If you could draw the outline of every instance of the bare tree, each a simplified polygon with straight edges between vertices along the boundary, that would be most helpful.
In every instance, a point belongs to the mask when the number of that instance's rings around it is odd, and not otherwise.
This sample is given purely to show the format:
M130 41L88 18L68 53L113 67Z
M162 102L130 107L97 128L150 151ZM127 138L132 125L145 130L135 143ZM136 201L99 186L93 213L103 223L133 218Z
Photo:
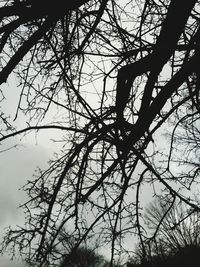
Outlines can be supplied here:
M194 264L199 256L200 246L200 241L199 237L200 229L199 217L200 215L198 211L195 212L182 202L176 200L172 201L168 201L160 196L151 203L148 206L145 210L144 222L147 227L148 236L144 242L146 254L144 254L141 244L136 245L135 254L133 258L129 259L128 266L178 266L188 266L188 264Z
M69 261L68 262L67 257L62 260L60 267L99 267L103 266L103 264L106 264L106 261L100 256L96 254L92 250L83 248L78 248L75 253L71 256Z
M186 247L200 247L200 241L199 236L200 230L199 217L200 215L198 211L195 211L187 206L184 202L176 201L175 199L172 201L167 201L167 199L158 198L147 207L145 214L145 222L149 231L149 236L146 240L146 244L149 258L154 255L164 258L181 250ZM140 254L142 259L142 251L138 254Z
M143 186L149 186L155 196L158 192L158 184L162 186L163 194L169 200L177 198L187 204L193 212L199 209L198 203L182 189L194 183L198 183L198 171L194 171L193 179L179 179L171 167L174 135L172 130L172 137L165 152L169 154L167 163L162 156L159 137L165 129L170 118L177 118L180 122L185 115L197 114L190 124L195 125L199 118L199 60L200 56L199 1L195 0L186 1L176 0L167 1L143 0L136 1L98 0L48 1L9 1L1 1L0 14L0 51L3 56L1 60L0 83L5 83L12 73L16 75L21 89L14 124L3 110L0 115L1 123L0 142L33 131L42 131L60 130L63 135L55 134L55 141L62 143L60 151L50 162L48 170L40 171L23 187L30 199L23 205L26 216L25 226L14 229L9 229L3 243L3 248L10 246L13 251L18 248L28 263L34 262L36 266L54 266L61 260L59 233L65 228L76 240L71 255L87 239L97 236L111 248L111 267L115 257L131 251L125 245L127 236L134 235L139 236L142 248L145 254L144 241L146 237L141 216ZM24 129L16 126L19 115L24 117L26 123ZM4 101L4 89L1 89L2 101ZM54 117L55 109L58 116ZM160 165L158 158L163 160ZM192 109L187 108L188 104Z

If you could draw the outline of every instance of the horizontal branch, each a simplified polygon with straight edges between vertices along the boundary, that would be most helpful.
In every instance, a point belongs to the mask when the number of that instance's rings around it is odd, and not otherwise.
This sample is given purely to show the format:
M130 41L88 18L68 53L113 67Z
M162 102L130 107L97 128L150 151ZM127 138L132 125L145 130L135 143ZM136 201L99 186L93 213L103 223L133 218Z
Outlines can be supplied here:
M22 129L13 133L7 135L0 138L0 142L12 137L16 136L29 131L34 130L51 129L57 129L66 131L70 131L80 133L84 133L85 135L86 131L84 130L83 130L71 127L67 127L55 125L46 125L42 126L33 126Z

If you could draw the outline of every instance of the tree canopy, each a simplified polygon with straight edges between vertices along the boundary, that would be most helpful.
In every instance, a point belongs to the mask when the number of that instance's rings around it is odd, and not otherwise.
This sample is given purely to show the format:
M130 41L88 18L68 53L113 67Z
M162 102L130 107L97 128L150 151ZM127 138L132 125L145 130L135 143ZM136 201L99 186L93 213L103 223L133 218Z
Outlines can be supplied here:
M21 137L31 132L43 132L47 138L51 131L56 130L54 140L60 144L60 149L50 161L47 169L37 171L24 187L28 200L23 206L25 214L24 226L8 230L3 243L3 249L10 247L13 251L17 248L30 265L39 266L57 266L65 253L63 240L59 234L65 231L74 238L74 246L65 260L73 254L84 241L97 239L110 249L111 267L115 258L125 254L129 255L134 248L126 241L131 237L133 241L138 237L145 255L145 241L148 237L143 220L143 207L147 189L152 198L161 194L173 204L176 198L190 207L190 213L200 211L195 190L199 182L199 106L200 15L199 0L184 1L180 0L88 0L60 1L7 0L0 3L0 51L1 55L0 84L7 82L15 74L20 92L16 98L17 106L15 114L6 114L5 109L0 112L0 143L4 142L10 138ZM4 95L6 89L2 86L0 90L2 106L5 100ZM24 126L16 124L21 115L24 119Z

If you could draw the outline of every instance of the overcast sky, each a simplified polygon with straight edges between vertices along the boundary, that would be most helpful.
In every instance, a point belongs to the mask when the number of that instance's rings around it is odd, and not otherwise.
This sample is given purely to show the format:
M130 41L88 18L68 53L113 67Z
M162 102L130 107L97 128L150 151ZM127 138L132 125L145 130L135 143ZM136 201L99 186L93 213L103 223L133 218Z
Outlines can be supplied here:
M0 151L1 151L19 143L19 147L11 149L0 154L0 210L1 214L0 219L0 237L2 237L6 227L11 226L19 225L23 226L24 220L22 209L17 208L19 205L25 202L25 195L23 190L19 190L33 174L37 167L46 168L48 159L51 158L52 154L55 149L55 144L47 140L46 132L41 133L36 140L33 134L28 137L22 138L21 142L15 138L11 138L3 143L0 147ZM17 90L14 79L7 85L6 91L9 104L4 106L4 110L9 114L11 114L11 119L14 117L17 103L17 97L14 97L13 91ZM0 257L0 267L24 267L24 265L16 259L9 261L7 256ZM143 188L143 193L148 203L147 195L151 194L149 188ZM129 241L127 239L127 246L132 246L133 241L131 236ZM23 121L18 120L18 124L23 124ZM104 251L100 249L100 253L104 253ZM48 139L50 134L48 130Z
M0 153L0 214L0 222L1 238L5 231L5 227L17 225L23 225L24 220L22 210L17 207L25 201L25 195L23 191L19 190L25 183L28 178L31 178L32 175L37 166L43 167L47 161L51 153L49 148L40 144L34 146L34 145L28 143L20 143L25 146L17 149L13 149L3 153ZM0 267L19 267L24 266L16 260L8 263L7 257L1 257L0 263ZM11 146L16 143L15 141L10 139L10 142L6 142L5 147ZM2 150L4 146L1 146L0 149Z
M18 208L20 204L24 203L25 197L23 190L19 190L34 173L34 172L39 165L42 168L46 166L52 151L51 147L43 134L40 138L40 142L37 142L33 135L32 136L23 138L22 141L19 140L20 136L17 138L11 138L1 143L0 148L0 220L0 235L1 241L7 226L24 225L23 210ZM12 77L7 84L4 85L4 89L6 101L1 107L4 113L11 116L11 122L14 118L18 101L18 95L19 89L16 85L16 80ZM23 264L15 259L13 261L9 261L7 255L0 257L0 267L23 267ZM19 125L23 125L24 123L22 116L15 122ZM11 148L17 144L17 147Z
M0 146L0 151L8 148L18 143L21 145L17 148L14 148L3 153L0 153L0 213L1 211L0 220L0 238L2 238L5 228L9 226L22 225L24 224L24 219L22 210L17 207L25 201L25 196L23 191L19 189L26 183L27 179L31 178L37 166L44 168L47 164L48 159L51 158L55 144L48 141L45 131L43 132L36 141L33 134L28 138L23 138L21 143L18 139L11 138ZM7 101L2 107L2 109L7 115L11 115L11 120L13 120L15 116L19 98L20 88L16 86L17 82L13 74L5 86L4 90ZM0 258L0 267L23 267L23 264L16 260L9 262L6 256ZM149 195L151 194L149 188L143 188L146 202L147 204ZM24 125L24 121L22 117L19 117L16 122L20 126ZM132 237L128 242L132 243ZM49 137L49 130L48 132L48 139ZM91 96L95 98L95 95Z

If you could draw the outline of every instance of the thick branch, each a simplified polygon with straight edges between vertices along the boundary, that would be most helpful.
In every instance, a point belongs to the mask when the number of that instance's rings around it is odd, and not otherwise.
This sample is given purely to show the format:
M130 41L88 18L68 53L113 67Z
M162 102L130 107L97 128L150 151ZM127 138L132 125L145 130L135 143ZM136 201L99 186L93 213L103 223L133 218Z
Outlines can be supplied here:
M185 64L163 88L161 91L154 100L150 106L145 112L141 114L136 123L133 127L133 129L129 136L130 137L127 146L130 150L130 145L133 146L144 134L149 128L151 124L155 118L160 112L162 108L163 108L167 101L178 88L184 83L188 76L192 74L192 72L194 72L199 61L199 56L195 55L194 55L189 62Z
M180 1L172 0L168 10L167 16L163 24L162 29L152 53L144 58L134 63L121 68L118 73L117 85L116 106L116 110L119 119L123 118L123 112L129 97L132 84L136 77L150 71L150 75L145 88L140 109L140 113L146 112L146 108L149 106L152 96L152 92L156 81L158 76L166 62L168 61L176 47L178 41L183 30L184 26L187 21L190 14L191 10L196 2L195 0L189 1ZM180 11L181 9L181 13L177 21L177 15Z
M30 50L33 46L37 44L38 40L40 40L43 36L50 28L52 25L52 19L48 18L50 19L46 19L46 20L40 28L26 41L25 41L15 54L11 58L3 69L1 70L0 75L0 84L6 82L8 77L14 69L23 58Z

